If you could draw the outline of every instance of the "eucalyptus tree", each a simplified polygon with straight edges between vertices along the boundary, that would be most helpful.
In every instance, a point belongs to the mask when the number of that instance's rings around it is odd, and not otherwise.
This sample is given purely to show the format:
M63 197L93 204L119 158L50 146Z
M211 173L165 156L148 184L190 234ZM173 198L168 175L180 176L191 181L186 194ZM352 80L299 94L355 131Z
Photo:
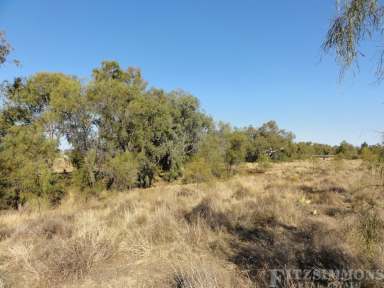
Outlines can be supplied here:
M43 127L44 131L49 138L59 140L64 136L71 145L74 150L84 153L90 148L92 140L93 124L93 118L89 111L83 87L78 79L59 73L38 73L26 79L17 78L14 82L5 86L5 105L3 111L4 114L17 113L19 117L23 116L23 119L17 119L26 122L35 123Z
M275 121L271 121L264 123L260 128L249 127L244 131L247 135L249 140L249 144L247 147L246 160L250 162L258 161L261 157L267 156L275 160L281 160L284 158L288 158L293 156L294 150L293 144L294 134L283 129L280 129Z
M336 58L341 67L341 72L343 73L354 64L358 65L357 59L365 54L361 50L361 43L365 40L377 40L383 43L383 27L384 7L380 0L338 0L336 17L332 21L326 38L323 44L323 49L327 52L335 50ZM384 78L384 50L383 45L378 45L378 55L376 75L380 80Z
M4 88L2 96L4 99L0 112L0 204L1 208L10 206L16 208L27 199L33 197L40 199L43 197L51 202L55 202L62 196L62 190L58 184L57 178L52 171L53 160L58 156L58 144L57 139L50 138L46 132L44 123L44 117L47 110L49 96L41 89L37 88L34 82L29 80L16 79L13 83L7 83ZM45 81L43 87L51 86Z
M142 77L140 70L133 68L123 70L117 62L107 61L102 63L101 67L94 70L92 80L87 87L87 95L95 120L98 136L98 143L101 157L120 157L119 154L128 152L136 154L139 161L139 172L138 181L141 186L149 186L153 178L157 174L168 180L174 179L181 175L182 165L187 159L197 151L197 143L210 125L210 119L199 110L199 104L196 98L182 91L176 91L168 93L163 90L154 88L148 89L146 81Z

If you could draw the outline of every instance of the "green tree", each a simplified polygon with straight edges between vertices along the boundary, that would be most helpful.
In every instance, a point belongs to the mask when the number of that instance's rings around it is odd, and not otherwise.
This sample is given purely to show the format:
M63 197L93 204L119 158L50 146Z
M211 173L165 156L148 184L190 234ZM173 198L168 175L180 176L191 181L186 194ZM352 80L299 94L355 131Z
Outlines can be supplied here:
M210 122L209 118L199 111L199 104L196 98L182 91L167 93L159 89L146 90L146 82L142 79L140 70L131 68L125 71L115 62L103 62L100 68L94 70L93 79L88 88L88 96L97 129L99 149L105 153L113 155L122 152L130 152L141 155L140 157L145 164L139 166L139 185L147 185L152 182L153 177L157 174L167 180L173 180L181 175L183 163L197 151L197 144L202 135L206 132Z
M136 157L133 153L129 152L125 152L115 155L114 157L107 160L104 166L103 171L106 177L106 182L107 188L113 187L118 190L123 190L132 188L137 185L138 177L138 163Z
M7 130L7 134L1 139L0 148L0 205L2 209L8 206L16 208L32 196L43 198L55 203L62 197L63 192L58 184L56 176L52 172L52 167L53 161L57 156L57 145L56 141L47 140L41 128L35 125L15 125Z
M74 163L77 167L88 150L94 146L95 138L94 120L83 88L79 80L73 77L58 73L38 73L26 79L17 78L12 84L6 85L5 101L7 104L6 112L9 118L17 118L17 122L28 123L36 123L44 128L45 133L52 139L60 140L63 136L71 144Z
M78 187L84 190L90 188L94 188L99 180L99 176L101 171L98 157L96 149L89 149L86 153L82 159L81 157L81 162L74 173L74 177L75 183Z
M266 154L269 157L275 160L281 160L292 157L294 153L294 147L293 143L294 135L290 132L280 129L275 121L269 121L258 128L248 127L245 131L249 139L249 143L247 147L246 156L246 160L250 162L255 162Z
M184 171L184 182L202 182L210 180L212 177L221 178L226 176L227 168L226 164L225 159L228 143L221 133L211 131L211 132L207 134L199 141L198 146L197 152L193 158L188 162L186 163Z
M197 183L206 182L212 179L213 177L212 171L209 164L205 159L200 157L193 158L190 162L186 163L185 168L183 181L186 183Z
M9 205L15 207L21 204L30 197L44 198L52 202L57 202L62 196L62 191L56 177L52 172L52 167L53 161L58 155L58 138L48 137L50 131L47 127L45 117L49 107L50 93L45 93L46 91L51 92L51 86L56 86L57 82L43 81L36 81L44 84L37 86L34 79L26 80L18 78L12 83L6 83L2 96L4 103L0 111L0 155L1 169L0 200L2 203L2 207Z
M358 152L356 147L344 140L340 144L336 149L336 154L341 157L344 158L349 159L353 159L357 158Z
M227 136L228 145L225 154L225 161L227 165L227 169L229 175L233 172L233 167L241 162L245 160L245 157L247 141L246 135L240 131L235 131Z

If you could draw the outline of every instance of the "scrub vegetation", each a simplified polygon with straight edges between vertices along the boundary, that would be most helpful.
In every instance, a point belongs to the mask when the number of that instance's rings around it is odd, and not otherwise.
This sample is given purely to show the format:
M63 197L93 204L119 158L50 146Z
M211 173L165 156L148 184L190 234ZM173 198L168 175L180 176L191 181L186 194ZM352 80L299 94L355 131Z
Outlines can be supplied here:
M228 124L215 121L200 109L198 98L180 90L168 92L157 88L149 88L139 69L134 68L122 69L117 62L106 61L94 70L90 81L84 84L78 78L60 73L38 73L25 79L18 78L11 82L4 83L2 93L2 105L0 112L0 209L18 209L33 202L51 206L58 205L70 190L93 197L104 191L124 191L138 187L147 188L160 181L170 182L182 179L186 183L202 182L214 179L223 179L236 175L239 164L259 162L261 171L267 167L269 162L289 161L334 155L343 159L371 158L379 159L382 146L367 146L355 147L345 141L336 146L313 143L294 142L294 134L279 128L276 122L270 121L258 127L235 128ZM54 164L66 159L70 166L61 172ZM59 149L62 142L67 143L65 152Z
M2 83L0 105L0 287L111 287L230 288L271 287L271 269L337 270L384 271L384 149L382 145L369 145L365 143L358 147L344 141L335 146L309 142L297 142L293 133L280 128L274 120L258 126L238 127L216 121L201 109L197 98L183 90L169 91L149 86L139 68L122 68L116 61L105 61L93 71L89 81L81 81L77 76L44 72ZM327 51L334 49L343 71L355 63L360 54L359 42L382 35L383 6L376 0L350 0L340 2L338 12L331 26L323 47ZM281 287L348 287L353 284L362 287L382 287L382 279L346 279L328 277L303 283L283 272L279 281ZM0 32L0 66L6 63L12 48ZM376 70L378 78L383 76L382 53Z
M7 210L0 214L0 274L6 287L195 287L203 288L222 287L270 287L270 269L362 269L371 270L384 269L383 239L384 217L383 179L378 170L362 160L336 160L302 161L274 163L260 172L259 164L243 164L237 167L238 174L228 179L189 184L175 183L159 183L153 187L144 189L136 188L124 193L103 191L96 197L86 199L80 196L76 190L71 190L56 208L36 210L32 207L25 207L19 211ZM362 281L362 287L381 287L382 282ZM286 287L303 287L291 279L283 279ZM329 282L314 282L321 287L329 287Z

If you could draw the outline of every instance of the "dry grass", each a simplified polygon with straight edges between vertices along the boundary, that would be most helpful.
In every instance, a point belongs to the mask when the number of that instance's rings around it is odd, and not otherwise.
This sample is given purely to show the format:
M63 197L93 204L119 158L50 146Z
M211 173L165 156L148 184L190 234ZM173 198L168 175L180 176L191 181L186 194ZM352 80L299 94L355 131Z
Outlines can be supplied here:
M308 268L343 269L355 268L370 269L384 268L383 229L383 208L384 200L382 188L370 185L377 180L359 161L318 161L275 164L261 173L248 165L248 171L223 182L193 185L160 185L150 189L107 195L98 200L83 202L70 197L59 207L53 210L14 212L4 212L0 216L0 276L7 287L172 287L176 288L255 287L269 287L268 269ZM298 287L298 283L288 278L285 287Z

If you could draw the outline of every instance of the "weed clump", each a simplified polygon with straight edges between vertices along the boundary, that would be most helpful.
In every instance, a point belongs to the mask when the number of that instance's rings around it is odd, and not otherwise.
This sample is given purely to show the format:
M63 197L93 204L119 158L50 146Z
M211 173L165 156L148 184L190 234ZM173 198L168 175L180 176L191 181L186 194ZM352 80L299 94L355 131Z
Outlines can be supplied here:
M384 226L384 222L379 215L377 211L374 207L368 207L363 209L358 213L358 217L357 230L359 234L361 240L363 244L364 249L371 258L374 254L379 244L382 242L383 238Z

